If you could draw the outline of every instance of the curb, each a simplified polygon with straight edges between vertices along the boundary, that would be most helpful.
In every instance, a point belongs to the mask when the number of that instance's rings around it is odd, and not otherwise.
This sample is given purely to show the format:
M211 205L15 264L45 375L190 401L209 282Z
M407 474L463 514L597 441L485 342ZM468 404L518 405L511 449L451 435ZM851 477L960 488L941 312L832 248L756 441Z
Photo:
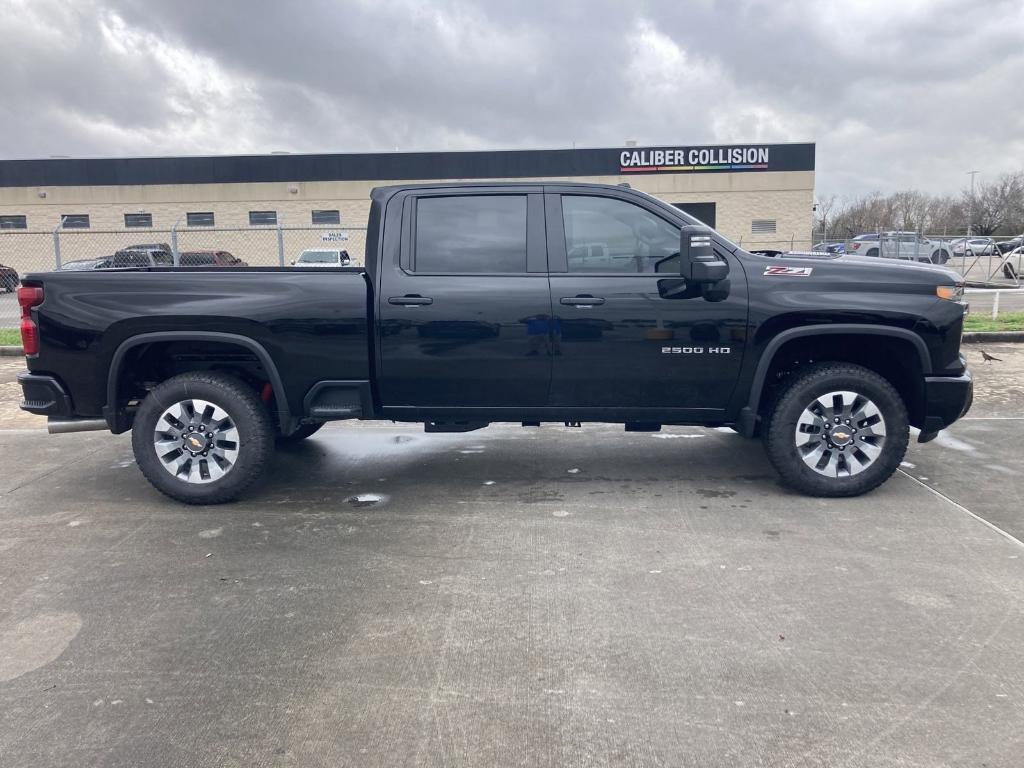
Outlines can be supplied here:
M19 357L24 356L23 348L19 346L0 346L0 357Z
M964 332L961 340L965 343L1004 342L1012 342L1019 343L1024 342L1024 331L999 331L995 332Z

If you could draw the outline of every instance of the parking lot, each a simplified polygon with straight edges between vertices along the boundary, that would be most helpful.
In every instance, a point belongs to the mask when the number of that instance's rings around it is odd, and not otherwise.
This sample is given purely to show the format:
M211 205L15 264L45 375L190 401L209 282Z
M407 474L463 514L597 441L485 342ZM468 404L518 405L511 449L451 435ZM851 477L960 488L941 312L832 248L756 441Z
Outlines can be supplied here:
M1024 749L1024 489L1019 431L1024 423L1024 348L992 344L1000 363L982 364L978 347L966 347L979 386L972 414L929 446L912 445L903 469L876 493L853 500L820 500L795 495L779 485L759 446L727 431L674 428L648 435L606 426L521 428L504 425L469 434L431 435L405 425L330 426L302 446L278 453L275 472L247 501L216 508L181 507L151 490L133 464L128 434L45 435L37 420L16 410L18 359L0 360L0 764L91 766L512 766L1018 766Z

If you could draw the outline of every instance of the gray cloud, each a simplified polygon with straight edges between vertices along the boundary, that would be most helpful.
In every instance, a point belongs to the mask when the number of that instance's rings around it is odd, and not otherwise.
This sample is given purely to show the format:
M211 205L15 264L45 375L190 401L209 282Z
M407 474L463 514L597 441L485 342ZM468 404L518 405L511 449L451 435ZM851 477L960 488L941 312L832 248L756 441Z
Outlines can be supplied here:
M812 140L818 142L819 189L824 195L914 187L950 192L962 187L969 169L992 175L1024 167L1024 112L1017 108L1024 79L1024 8L1018 0L936 0L932 2L711 2L580 0L500 2L383 0L296 3L190 0L82 0L72 5L51 0L0 0L0 69L6 77L0 102L0 154L5 157L304 151L618 145L627 137L646 143Z

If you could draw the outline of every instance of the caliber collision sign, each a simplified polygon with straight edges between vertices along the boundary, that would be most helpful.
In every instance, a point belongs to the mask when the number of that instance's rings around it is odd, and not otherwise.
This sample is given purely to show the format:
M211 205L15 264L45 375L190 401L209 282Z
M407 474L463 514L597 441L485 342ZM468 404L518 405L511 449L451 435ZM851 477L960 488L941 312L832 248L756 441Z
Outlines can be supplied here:
M620 153L620 172L641 172L645 173L732 170L736 171L765 170L769 169L770 146L728 146L726 147L682 147L663 149L646 149L624 150Z

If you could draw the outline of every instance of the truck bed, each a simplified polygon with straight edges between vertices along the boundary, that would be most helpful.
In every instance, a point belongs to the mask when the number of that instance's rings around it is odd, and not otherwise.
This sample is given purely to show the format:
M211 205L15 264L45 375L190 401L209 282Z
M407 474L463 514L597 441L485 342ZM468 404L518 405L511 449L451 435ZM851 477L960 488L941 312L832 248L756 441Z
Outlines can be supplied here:
M157 340L162 332L194 332L196 343L234 336L253 340L265 349L277 370L290 413L303 413L302 396L319 380L370 380L369 283L361 268L314 268L246 267L219 270L199 267L40 273L26 276L25 283L43 285L46 300L37 308L41 340L40 356L26 361L32 374L56 375L66 391L73 393L72 411L76 417L103 417L111 384L108 375L116 354L130 337ZM178 344L173 354L189 355L188 344ZM144 354L145 349L134 348L133 354Z

